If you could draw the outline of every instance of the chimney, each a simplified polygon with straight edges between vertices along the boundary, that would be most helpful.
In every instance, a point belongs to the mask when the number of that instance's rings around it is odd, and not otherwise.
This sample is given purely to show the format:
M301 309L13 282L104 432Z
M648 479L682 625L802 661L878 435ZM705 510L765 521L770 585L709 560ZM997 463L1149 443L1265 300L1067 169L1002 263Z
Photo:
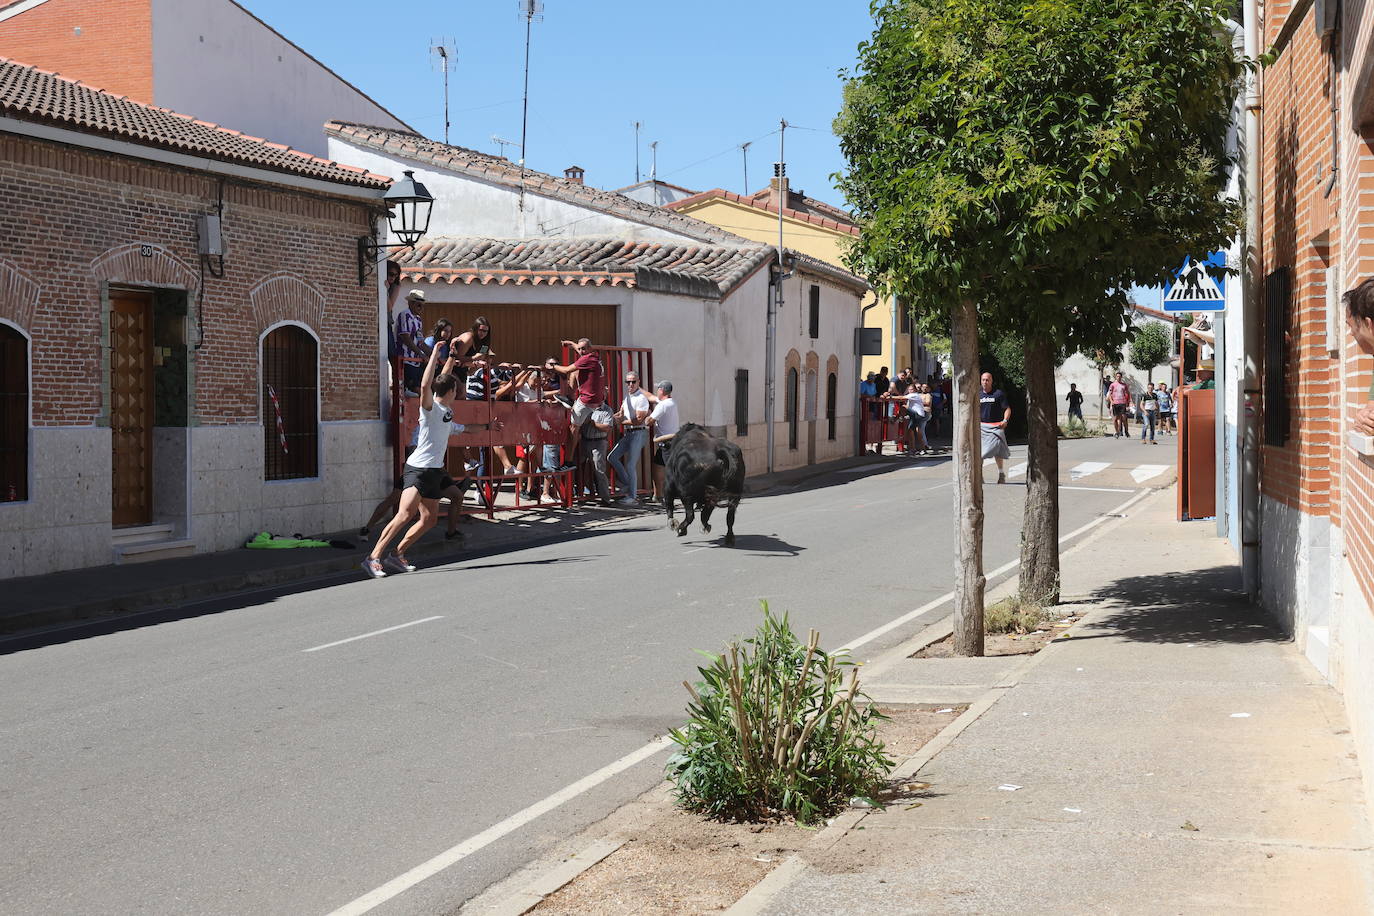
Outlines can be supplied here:
M791 203L786 199L789 191L789 180L786 176L786 163L774 163L774 174L770 182L769 205L776 210L779 200L783 200L786 207Z
M571 166L565 169L565 178L570 181L580 184L584 184L584 169L579 166Z

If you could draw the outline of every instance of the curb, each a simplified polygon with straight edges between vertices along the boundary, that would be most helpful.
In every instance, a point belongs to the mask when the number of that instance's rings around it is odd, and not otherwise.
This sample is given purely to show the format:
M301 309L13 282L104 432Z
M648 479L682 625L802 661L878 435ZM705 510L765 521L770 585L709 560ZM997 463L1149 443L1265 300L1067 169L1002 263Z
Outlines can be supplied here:
M365 551L362 545L352 550L338 552L326 559L309 560L288 566L241 571L225 576L117 595L94 596L68 604L14 612L0 615L0 637L27 635L67 625L109 620L167 608L177 605L221 598L327 578L356 570ZM526 537L523 532L493 532L491 538L475 542L465 540L456 546L442 540L417 543L410 552L416 557L451 562L461 558L484 555L504 550L542 546L598 529L611 522L622 521L633 516L618 515L586 520L581 530Z
M1017 665L914 754L899 763L889 774L890 779L908 779L913 777L1020 682L1021 678L1044 660L1046 651L1053 643L1065 638L1093 615L1086 614L1061 634ZM781 864L724 912L728 916L758 916L777 895L810 868L804 857L826 852L874 811L850 809L834 818L829 826ZM1060 553L1061 558L1095 541L1127 520L1128 515L1099 527L1089 535ZM915 638L894 648L874 665L891 664L894 657L921 638L952 621L951 617L931 625ZM1163 488L1141 491L1148 494L1133 505L1149 502L1163 492ZM1009 584L1003 582L994 592Z
M521 916L540 904L545 899L614 853L628 841L628 837L611 837L594 843L580 852L570 855L552 869L532 881L522 889L511 894L490 908L481 910L482 916Z

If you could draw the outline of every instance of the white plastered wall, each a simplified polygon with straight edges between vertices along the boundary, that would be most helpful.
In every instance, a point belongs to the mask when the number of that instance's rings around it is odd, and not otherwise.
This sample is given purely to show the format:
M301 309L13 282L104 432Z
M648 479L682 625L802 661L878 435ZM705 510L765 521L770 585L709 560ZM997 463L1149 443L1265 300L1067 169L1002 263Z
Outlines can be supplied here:
M322 125L332 119L399 128L406 126L352 85L236 5L225 0L153 0L153 58L154 100L157 105L324 157L328 152Z

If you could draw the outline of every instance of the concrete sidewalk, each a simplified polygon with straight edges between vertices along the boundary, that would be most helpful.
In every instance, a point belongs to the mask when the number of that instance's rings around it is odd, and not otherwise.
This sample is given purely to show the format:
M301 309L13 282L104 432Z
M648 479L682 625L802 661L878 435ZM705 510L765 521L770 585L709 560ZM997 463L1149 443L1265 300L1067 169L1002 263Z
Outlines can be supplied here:
M1175 523L1171 489L1148 499L1112 532L1065 559L1065 594L1087 606L1087 616L1066 637L1012 666L1003 658L953 669L917 659L888 667L869 688L875 694L918 691L926 667L923 701L970 702L970 684L993 685L952 729L965 728L910 777L931 784L927 794L869 814L834 843L814 842L797 862L740 902L737 913L1212 913L1235 912L1363 914L1371 908L1371 836L1361 778L1340 700L1269 620L1238 593L1238 572L1210 523Z

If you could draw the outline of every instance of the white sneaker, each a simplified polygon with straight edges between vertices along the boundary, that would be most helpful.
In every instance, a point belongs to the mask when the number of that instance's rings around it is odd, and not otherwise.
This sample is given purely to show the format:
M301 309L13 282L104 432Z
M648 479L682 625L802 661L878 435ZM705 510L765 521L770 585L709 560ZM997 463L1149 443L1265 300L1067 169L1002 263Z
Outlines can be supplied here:
M370 577L378 579L387 576L387 573L383 567L382 563L371 557L367 557L361 562L361 567Z
M399 554L395 554L386 558L382 561L382 565L393 572L406 573L415 571L416 567Z

